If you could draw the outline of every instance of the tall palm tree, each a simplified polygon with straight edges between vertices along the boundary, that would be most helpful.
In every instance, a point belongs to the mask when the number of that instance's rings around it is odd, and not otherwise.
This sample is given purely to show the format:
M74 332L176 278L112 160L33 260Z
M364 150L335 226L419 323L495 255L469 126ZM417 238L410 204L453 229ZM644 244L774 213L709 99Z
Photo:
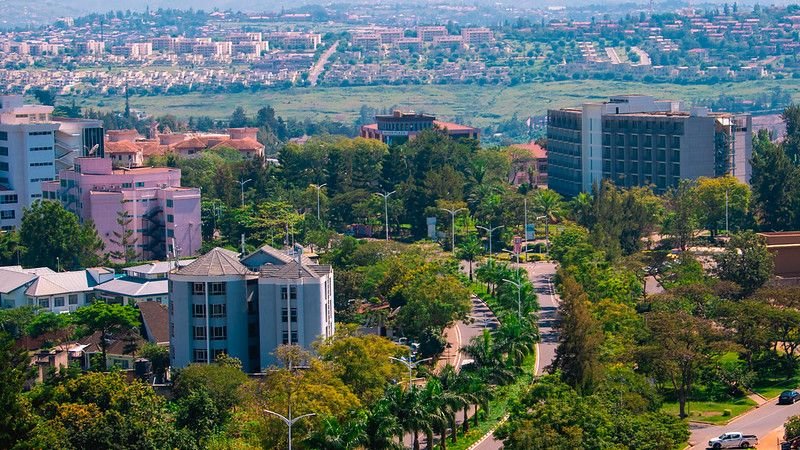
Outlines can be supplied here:
M486 382L496 384L505 384L513 380L514 375L512 371L508 369L501 357L499 352L496 347L494 339L491 333L487 330L483 330L483 334L473 337L469 344L462 348L462 351L473 359L472 367Z
M546 218L545 225L545 231L547 242L549 242L549 224L557 220L561 216L563 205L561 196L556 192L549 189L540 189L542 190L537 190L534 196L534 206L535 210L543 214Z
M351 450L360 446L366 443L365 425L366 421L366 413L363 411L357 411L343 423L339 421L336 417L330 416L322 418L321 428L312 434L307 440L308 445L312 448L322 450Z
M476 239L474 235L470 235L466 240L462 242L458 250L457 257L460 259L468 261L469 267L469 280L473 282L473 264L476 258L483 253L483 248L480 242Z
M582 226L588 226L588 222L591 211L593 200L591 194L584 192L580 192L570 203L570 212L574 220Z
M413 434L413 450L420 450L420 445L419 436L420 432L427 433L432 427L430 411L427 406L425 396L422 390L416 386L413 386L405 392L405 399L404 406L406 410L405 419L402 423L404 430Z
M463 410L463 419L462 426L464 434L469 431L469 407L474 405L475 413L473 416L477 425L478 410L480 406L488 410L488 402L492 395L492 391L488 385L482 379L479 374L469 371L461 371L458 375L456 383L456 390L464 402L462 406ZM453 430L454 435L456 430Z
M469 407L469 400L464 396L460 390L460 374L452 365L448 364L437 374L436 378L441 385L443 390L447 395L442 398L445 403L446 412L449 426L451 430L451 442L455 443L457 439L457 434L456 413L466 406ZM445 445L446 435L446 430L442 434L443 447Z

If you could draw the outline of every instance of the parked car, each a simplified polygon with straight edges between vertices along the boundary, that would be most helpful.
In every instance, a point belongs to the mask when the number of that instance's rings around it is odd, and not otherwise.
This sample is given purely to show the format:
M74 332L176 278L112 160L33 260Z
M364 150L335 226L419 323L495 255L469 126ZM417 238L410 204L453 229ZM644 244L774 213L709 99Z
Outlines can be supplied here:
M708 441L708 447L714 449L746 448L750 448L755 447L758 443L758 438L754 435L746 435L740 432L728 432Z
M786 390L781 393L778 399L778 404L792 404L800 400L800 393L794 390Z

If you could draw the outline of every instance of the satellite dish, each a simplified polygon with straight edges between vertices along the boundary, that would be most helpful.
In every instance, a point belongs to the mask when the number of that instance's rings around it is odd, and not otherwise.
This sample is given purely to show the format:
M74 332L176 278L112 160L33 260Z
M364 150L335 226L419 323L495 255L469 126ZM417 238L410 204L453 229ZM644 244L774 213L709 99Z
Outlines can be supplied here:
M99 144L96 144L90 148L87 153L87 156L94 156L97 151L99 147Z

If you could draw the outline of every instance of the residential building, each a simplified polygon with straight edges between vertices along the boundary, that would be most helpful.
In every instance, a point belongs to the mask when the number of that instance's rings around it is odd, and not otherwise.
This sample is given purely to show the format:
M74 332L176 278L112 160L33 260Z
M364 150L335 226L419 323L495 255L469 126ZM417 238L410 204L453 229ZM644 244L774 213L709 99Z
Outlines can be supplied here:
M774 274L779 278L800 280L800 231L788 231L786 232L767 232L759 234L765 238L767 248L773 256L774 266Z
M198 132L178 133L155 133L155 139L142 139L135 130L116 130L108 133L108 139L106 150L115 167L141 167L149 156L164 155L171 152L184 157L194 157L207 150L233 149L238 151L243 157L250 159L263 160L265 146L257 141L258 128L228 128L226 133L202 133Z
M680 102L656 99L645 95L624 95L613 97L608 101L584 103L580 108L570 108L548 111L548 186L565 196L573 196L590 190L606 178L622 187L651 186L660 194L677 185L681 179L695 179L702 176L712 177L730 174L745 184L749 182L751 170L749 162L752 154L751 129L751 117L747 114L713 113L704 108L693 108L689 111L682 110Z
M112 280L114 276L114 269L102 268L92 268L78 271L40 273L34 282L24 291L28 305L35 306L45 310L57 313L70 312L93 301L94 297L94 286Z
M375 115L376 123L362 126L360 135L364 138L379 140L389 145L401 144L411 139L424 130L435 129L441 130L453 138L465 138L480 139L480 129L448 122L437 121L434 115L411 112L394 111L392 115Z
M424 42L432 42L436 36L446 36L448 33L446 26L420 26L416 28L417 36L419 38Z
M200 214L200 189L180 187L181 171L175 168L151 168L113 169L111 159L91 157L76 158L74 169L60 171L59 181L42 184L48 199L60 201L65 208L75 213L82 221L91 220L105 243L107 252L119 252L123 250L114 233L122 233L122 227L118 222L121 213L126 213L132 222L127 226L133 231L130 241L139 259L166 259L168 255L190 256L197 253L201 245Z
M465 44L470 45L480 45L480 44L492 42L494 38L493 33L490 29L486 28L463 28L461 31L461 35Z
M153 301L145 301L137 304L142 321L143 336L151 343L162 346L169 346L169 317L166 305L162 303Z
M32 105L24 105L22 95L0 96L0 230L12 230L20 224L23 208L28 207L35 201L42 198L41 183L55 179L55 133L59 128L59 124L51 119L52 106Z
M173 271L169 276L170 351L172 367L180 368L192 363L209 363L222 352L240 359L247 372L259 372L276 361L273 353L278 346L284 344L297 344L309 349L315 340L332 336L334 332L333 287L333 269L329 266L315 264L300 254L287 255L269 247L265 247L241 259L236 253L217 247L185 267Z
M0 267L0 308L12 308L27 305L27 299L25 295L26 290L37 278L36 274L23 271L20 266L18 270L12 267Z
M115 303L127 305L136 305L142 302L155 302L167 304L168 300L168 286L167 279L169 271L176 267L176 263L172 261L164 261L160 262L151 262L135 266L124 268L124 276L116 278L95 287L95 296L109 303ZM192 260L181 260L177 263L180 268L189 264Z

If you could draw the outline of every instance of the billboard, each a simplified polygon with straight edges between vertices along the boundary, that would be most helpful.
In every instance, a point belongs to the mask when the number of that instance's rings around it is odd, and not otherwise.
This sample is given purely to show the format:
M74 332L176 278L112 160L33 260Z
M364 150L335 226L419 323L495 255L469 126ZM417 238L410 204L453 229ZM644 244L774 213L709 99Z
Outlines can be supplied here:
M525 239L526 241L530 241L535 240L535 224L533 223L528 223L526 226L525 235Z

